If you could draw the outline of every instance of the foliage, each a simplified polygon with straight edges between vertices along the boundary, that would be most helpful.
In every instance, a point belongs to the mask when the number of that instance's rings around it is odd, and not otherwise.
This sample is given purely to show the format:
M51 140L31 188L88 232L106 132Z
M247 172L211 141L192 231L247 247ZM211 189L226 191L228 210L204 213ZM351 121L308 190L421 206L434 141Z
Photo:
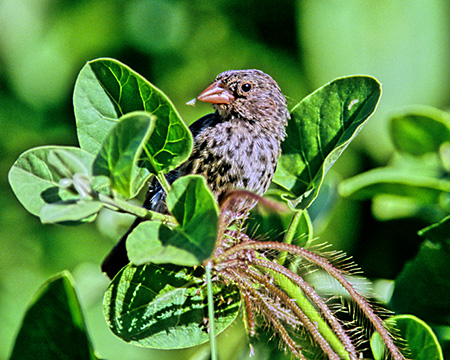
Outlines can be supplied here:
M306 238L312 238L312 229L305 209L315 200L326 173L375 110L381 93L379 84L374 78L363 76L340 78L322 87L295 106L287 130L289 136L284 145L273 191L287 201L293 210L293 216L283 243L253 241L238 228L229 228L225 221L226 203L219 209L203 178L196 176L182 177L170 186L164 175L184 161L191 152L192 137L168 98L158 89L128 67L113 59L99 59L87 63L80 73L75 87L74 104L80 148L58 147L44 147L32 149L21 155L11 169L9 177L12 188L23 205L45 223L67 223L76 224L93 221L102 208L125 212L147 219L133 230L127 242L127 249L132 263L124 268L111 282L104 299L104 313L111 330L125 341L152 348L174 349L195 346L211 339L212 329L221 332L234 321L243 301L249 335L253 336L256 330L256 315L262 313L266 321L278 334L286 350L300 358L308 358L321 354L334 358L356 358L358 351L336 316L301 274L314 268L321 270L342 286L380 337L395 359L402 359L400 353L379 317L366 300L347 279L348 273L316 253L292 243L298 228L304 229ZM171 216L156 213L126 201L134 197L153 173L167 192L167 204ZM434 338L431 334L426 340L406 337L416 349L426 345ZM265 253L268 248L278 252L279 263L267 257ZM72 324L69 314L77 309L72 300L68 301L70 312L62 317ZM209 277L205 284L204 267L213 271L214 281ZM255 196L238 190L230 197ZM214 308L214 316L206 316L208 307L210 311ZM33 325L25 322L22 332ZM439 358L440 349L437 345L434 354ZM44 306L37 300L32 307ZM307 341L306 332L313 341Z
M29 359L31 353L39 358L48 360L66 358L84 360L88 359L93 360L97 359L87 332L82 312L73 284L72 276L66 271L51 277L41 288L26 313L12 353L10 359Z
M449 325L449 318L443 315L450 311L450 302L447 293L450 255L448 245L449 241L448 224L450 210L448 200L450 185L448 152L450 141L450 117L447 113L434 108L422 107L413 107L391 117L391 134L398 153L389 166L369 171L341 183L340 190L343 195L360 199L373 198L373 214L383 219L406 217L422 218L432 224L418 232L423 241L416 256L408 262L395 281L395 288L392 299L393 309L401 313L412 313L435 324Z

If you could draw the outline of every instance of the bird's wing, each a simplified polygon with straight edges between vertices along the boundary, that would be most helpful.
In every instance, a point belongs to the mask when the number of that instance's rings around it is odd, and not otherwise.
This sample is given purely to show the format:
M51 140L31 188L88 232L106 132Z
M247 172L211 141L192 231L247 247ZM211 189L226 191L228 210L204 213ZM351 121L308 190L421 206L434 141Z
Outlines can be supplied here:
M216 122L217 122L217 117L216 113L212 113L207 115L206 115L201 118L197 120L189 126L189 127L195 142L195 139L200 132L206 127L207 127Z

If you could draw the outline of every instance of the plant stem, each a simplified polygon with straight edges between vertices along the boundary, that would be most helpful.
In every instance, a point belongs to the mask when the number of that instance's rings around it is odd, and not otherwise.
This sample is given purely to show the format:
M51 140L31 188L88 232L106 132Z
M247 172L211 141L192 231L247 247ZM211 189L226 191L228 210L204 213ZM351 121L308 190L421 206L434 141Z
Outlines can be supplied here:
M293 215L287 231L282 242L287 244L291 244L293 240L300 221L303 214L303 211L296 211ZM288 252L287 251L284 251L280 252L277 258L277 262L281 265L284 265L285 262L287 257Z
M234 253L249 249L261 250L268 249L273 249L281 251L287 251L301 256L317 266L323 269L330 275L335 278L350 295L380 335L394 360L403 360L405 359L395 344L390 334L383 324L382 320L376 315L369 302L361 295L357 292L353 286L345 277L341 271L333 266L330 262L310 251L295 245L268 241L265 242L241 243L226 251L215 260L219 261L223 258L225 259ZM270 268L283 274L291 278L295 283L300 284L296 279L298 275L294 273L290 275L290 271L284 268L279 271L275 268L280 265L268 262L262 267ZM256 265L263 260L253 260L252 263ZM344 346L347 344L343 341ZM336 334L339 335L335 330Z
M374 312L369 302L361 295L357 292L351 283L347 281L343 274L326 260L307 250L301 249L299 254L313 263L322 268L326 271L333 277L343 286L358 305L362 311L370 321L383 340L386 346L389 350L393 359L396 360L404 360L403 356L397 347L396 347L392 338L382 321Z
M304 312L307 315L311 322L315 323L318 329L321 334L342 359L357 359L356 352L351 340L337 319L332 312L327 306L323 299L317 294L313 287L297 274L274 262L258 259L253 259L250 264L266 269L272 270L287 278L301 288L302 292L308 296L321 312L331 327L332 331L323 320L318 312L304 296L297 296L302 293L297 293L296 303Z
M146 145L143 148L147 156L147 159L156 174L156 176L159 182L166 194L170 191L171 187L163 173L160 171L159 167L156 163L153 156L150 153Z
M302 354L301 349L297 349L297 345L291 337L285 328L273 312L270 305L253 286L251 283L249 283L245 276L242 276L233 269L228 269L221 273L223 276L227 277L239 287L242 292L247 293L248 296L254 297L262 313L264 313L272 324L275 330L277 331L284 342L288 347L294 356L298 357L302 360L306 360Z
M171 186L167 180L164 174L160 172L158 172L156 176L158 181L166 194L168 194L171 189Z
M209 334L210 340L211 356L211 360L217 360L216 336L215 325L214 315L214 311L213 292L212 285L211 270L213 265L211 261L207 261L205 268L206 272L207 288L208 311L209 323Z
M328 342L319 330L319 328L317 321L313 322L305 313L305 309L311 317L310 311L317 313L313 308L312 304L308 302L309 307L304 306L304 302L300 302L298 298L292 299L288 294L271 283L271 281L257 272L250 266L247 271L256 281L256 283L262 284L274 295L276 295L287 308L291 309L311 335L313 338L327 355L329 359L339 359L338 355L333 350ZM275 279L278 284L280 282ZM302 304L299 307L298 304Z
M104 194L98 193L98 199L108 207L117 210L145 219L150 220L158 220L164 223L175 223L173 216L163 214L144 208L140 206L134 205L119 199L114 199Z

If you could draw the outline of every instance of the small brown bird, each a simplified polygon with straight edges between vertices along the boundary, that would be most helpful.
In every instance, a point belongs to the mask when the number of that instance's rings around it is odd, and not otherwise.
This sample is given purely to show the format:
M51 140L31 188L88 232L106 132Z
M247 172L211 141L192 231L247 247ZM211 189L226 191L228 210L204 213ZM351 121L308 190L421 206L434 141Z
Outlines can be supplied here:
M286 100L277 84L270 76L258 69L227 71L218 75L213 83L198 96L198 100L214 104L215 113L205 116L193 123L190 127L194 140L193 150L188 160L178 168L166 175L170 184L180 177L189 174L199 174L204 176L217 201L220 201L227 191L235 189L245 189L262 196L269 186L275 171L280 151L280 144L286 135L284 127L289 117ZM129 230L119 241L102 263L102 269L111 279L124 266L129 262L125 246L126 238L142 220L138 218ZM149 209L167 214L165 200L165 193L155 178L151 183L144 206ZM255 204L255 200L244 199L232 203L230 210L238 216L247 213Z

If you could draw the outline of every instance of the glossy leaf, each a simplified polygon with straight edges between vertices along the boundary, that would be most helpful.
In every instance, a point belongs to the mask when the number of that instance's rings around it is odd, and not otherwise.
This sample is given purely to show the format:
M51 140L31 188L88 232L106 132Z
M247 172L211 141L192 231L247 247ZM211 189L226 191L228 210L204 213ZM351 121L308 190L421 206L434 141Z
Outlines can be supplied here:
M179 265L192 266L199 264L211 256L217 237L217 233L219 212L217 204L203 177L192 175L180 178L172 184L172 188L167 197L168 208L179 224L172 229L158 221L149 221L139 224L127 239L127 249L129 258L133 263L138 265L150 262L157 263L170 263Z
M21 328L16 339L13 351L10 360L27 360L31 358L51 360L70 359L76 360L97 359L94 352L86 330L84 319L74 287L71 275L67 272L62 272L47 281L37 295L35 299L26 312Z
M291 110L291 119L287 128L287 137L282 146L282 155L273 181L286 191L285 197L294 209L306 209L316 197L320 187L327 172L375 110L381 95L381 86L376 79L366 76L353 76L334 80L316 91L304 99Z
M424 322L418 318L412 315L400 315L389 318L386 322L388 326L395 326L396 332L407 343L408 349L408 359L419 360L443 360L443 354L437 338L430 327ZM374 333L370 342L371 347L375 360L381 360L386 359L385 354L385 346L380 335L378 333Z
M94 154L99 152L105 138L118 121L121 116L130 112L141 110L151 113L157 117L155 128L147 144L150 156L156 160L147 166L151 172L167 172L175 168L187 159L191 152L193 142L191 133L180 117L173 105L164 93L128 67L116 60L104 58L88 62L81 71L76 82L74 94L74 105L79 143L82 148Z
M450 141L450 114L440 110L428 107L415 107L407 110L392 117L390 127L391 137L395 146L399 151L410 154L415 156L419 156L429 152L438 152L442 144Z
M82 149L71 147L44 146L31 149L21 154L12 167L8 176L10 184L16 196L25 208L34 215L39 216L42 206L47 203L53 203L61 201L78 199L80 196L66 189L60 188L59 184L60 180L70 177L78 173L88 175L87 173L92 167L94 156Z
M196 346L209 340L207 320L207 312L206 289L202 272L188 268L169 265L160 266L153 264L139 266L127 266L115 277L105 295L103 306L105 319L113 332L124 341L145 347L161 349L177 349ZM221 332L234 321L238 313L240 305L237 289L230 287L222 287L214 286L215 306L216 313L215 320L217 334Z
M103 175L109 177L112 187L126 198L129 198L135 195L137 191L133 188L139 169L136 167L144 145L148 140L151 135L155 125L155 117L149 113L139 111L126 114L120 120L115 127L114 126L106 137L100 150L95 159L93 166L93 174L99 176ZM148 172L147 175L140 178L137 188L151 175Z

